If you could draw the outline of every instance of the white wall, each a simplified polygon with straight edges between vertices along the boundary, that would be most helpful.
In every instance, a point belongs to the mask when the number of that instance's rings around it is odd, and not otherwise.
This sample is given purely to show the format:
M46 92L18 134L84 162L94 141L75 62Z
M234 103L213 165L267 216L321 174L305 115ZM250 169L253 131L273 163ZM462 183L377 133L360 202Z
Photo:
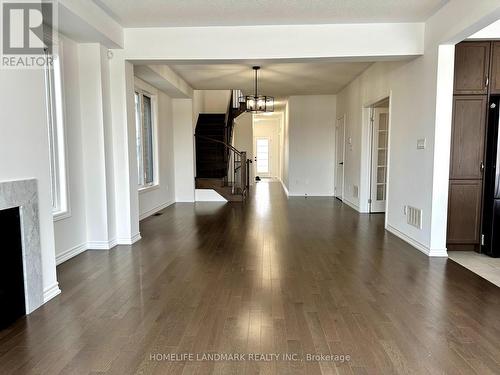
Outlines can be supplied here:
M193 90L193 117L194 125L195 127L200 113L207 113L224 114L227 112L230 96L231 98L231 90Z
M270 177L280 178L280 136L281 116L254 116L253 127L253 134L254 138L263 137L269 138L270 142L269 149L270 153L269 158ZM252 153L256 154L255 141L253 145L254 149ZM255 170L256 163L252 164L252 165Z
M366 180L360 176L366 176L367 156L366 137L367 128L362 116L362 108L386 96L391 95L390 115L388 192L386 222L387 229L404 239L426 254L438 256L446 255L446 222L451 121L453 69L453 45L500 15L500 4L482 0L471 7L469 2L450 2L427 21L424 55L406 63L375 63L338 95L338 114L347 113L347 137L351 136L353 141L352 150L346 152L346 197L353 184L360 183L360 197L367 188ZM423 209L423 229L417 229L407 224L403 209L406 204ZM427 139L427 149L418 151L415 144L419 138ZM361 209L366 203L357 201L350 197Z
M134 88L134 72L133 65L123 59L123 51L116 50L109 62L112 122L113 143L111 147L113 153L114 187L117 240L118 244L132 244L140 239L139 226L139 202L137 188L137 161L136 146Z
M118 243L133 243L140 239L139 226L140 211L139 196L137 188L137 167L134 94L134 69L132 63L125 59L126 50L113 50L113 56L110 60L110 77L113 132L113 143L112 147L114 158L116 212L118 237ZM192 99L186 96L186 91L193 92L189 85L172 71L163 69L154 69L154 74L149 73L140 77L144 80L152 79L146 83L159 85L168 89L172 99L172 108L174 160L174 172L175 188L169 185L175 192L175 200L181 202L194 202L194 158L193 125L193 110Z
M485 39L489 40L494 39L500 39L500 20L498 20L479 31L475 33L466 39Z
M367 178L369 169L368 140L368 123L363 108L368 106L390 95L391 91L390 83L387 77L407 62L393 62L391 63L377 63L369 68L337 95L337 117L345 115L346 127L346 138L344 168L344 187L345 191L344 200L361 212L368 212L369 182ZM359 188L359 196L354 196L354 185Z
M143 219L175 202L175 174L174 151L173 114L172 99L163 92L141 80L136 78L135 83L137 87L152 94L154 99L153 104L157 115L154 119L154 128L156 136L155 151L156 164L155 165L158 185L139 191L139 218Z
M247 159L254 160L253 147L253 117L251 113L245 112L238 116L235 120L233 131L233 146L239 151L245 151ZM250 168L250 185L252 185L255 177L254 172L254 168Z
M389 164L387 210L386 214L388 227L402 233L425 247L429 246L430 224L430 211L432 195L432 168L433 120L432 97L425 92L432 92L433 67L426 64L426 57L421 57L406 63L376 63L369 68L338 95L337 110L339 115L346 114L346 139L352 139L352 145L346 144L344 165L345 173L345 199L358 210L366 212L368 208L368 196L369 186L368 171L369 165L368 122L364 114L364 108L387 96L391 98L390 107ZM423 210L423 230L409 226L404 215L404 205L410 205ZM419 138L427 138L427 150L417 150L416 144ZM359 186L359 199L353 196L353 185Z
M85 190L84 161L85 155L82 143L82 133L79 84L78 44L70 39L60 35L59 40L63 43L59 49L61 62L64 106L64 125L66 141L66 150L68 178L70 216L61 220L54 222L56 261L59 263L85 250L87 246L85 200Z
M79 44L79 50L80 98L83 146L85 151L84 164L85 182L86 180L85 193L87 228L87 239L88 247L94 249L109 249L117 244L115 212L115 189L113 153L113 141L111 115L111 106L108 59L105 49L98 44Z
M334 132L336 116L336 97L332 95L313 95L309 96L292 96L288 98L289 118L289 142L288 177L289 181L288 188L290 195L327 196L333 196L334 188L334 159L335 151Z
M40 224L42 270L44 297L45 302L59 292L56 276L54 230L51 200L51 188L47 118L45 99L45 92L44 71L36 69L0 69L0 101L1 105L0 118L0 181L16 180L32 178L37 178L39 204L38 204Z
M106 93L110 90L109 73L107 69L108 58L104 50L97 44L78 44L70 39L61 35L62 46L60 50L62 62L65 105L66 150L68 161L68 176L70 216L54 223L56 251L56 260L58 264L89 248L104 248L114 246L116 237L115 206L114 191L119 191L114 182L113 166L115 162L112 151L113 134L110 128L111 118L111 105ZM143 88L157 95L156 103L158 110L158 140L159 186L139 194L139 217L144 218L175 201L172 103L171 99L161 91L140 80ZM103 232L101 242L97 242L92 228ZM84 84L80 85L80 60L84 63L83 77ZM100 178L86 178L85 174L99 172ZM96 217L99 219L90 219L87 226L87 212L89 217ZM84 59L79 60L78 53L84 53ZM86 151L97 148L91 156ZM101 200L101 204L96 204L96 194ZM90 114L96 118L89 124ZM82 114L81 106L88 108ZM89 104L94 103L91 111ZM93 89L89 91L91 82ZM92 160L99 155L98 160ZM84 128L83 123L88 123Z
M281 180L287 194L289 194L288 187L289 189L289 105L287 100L283 114L282 131L280 137L280 148L281 156L280 158Z
M195 181L194 148L194 137L193 108L192 99L173 99L173 127L174 143L175 165L175 198L176 202L195 202Z
M204 97L204 91L202 90L193 90L192 104L193 108L192 107L193 117L193 127L196 128L198 117L200 113L203 113L204 109L204 100L203 95Z
M199 91L201 102L202 100L202 113L226 113L228 108L229 101L231 94L231 90L195 90Z

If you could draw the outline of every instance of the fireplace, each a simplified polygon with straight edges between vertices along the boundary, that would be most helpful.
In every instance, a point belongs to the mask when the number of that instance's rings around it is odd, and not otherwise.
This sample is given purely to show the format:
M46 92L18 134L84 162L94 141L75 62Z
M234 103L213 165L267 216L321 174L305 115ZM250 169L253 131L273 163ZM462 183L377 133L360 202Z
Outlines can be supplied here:
M5 328L19 318L25 315L26 311L25 303L24 280L22 249L22 243L21 224L19 207L6 209L0 211L0 228L2 228L2 248L0 266L0 299L2 307L0 310L0 329Z
M42 258L40 236L40 224L38 210L38 194L37 181L33 179L0 182L0 232L2 236L2 246L0 246L0 290L1 298L0 302L1 310L1 326L19 317L32 312L44 303L44 294L42 270Z

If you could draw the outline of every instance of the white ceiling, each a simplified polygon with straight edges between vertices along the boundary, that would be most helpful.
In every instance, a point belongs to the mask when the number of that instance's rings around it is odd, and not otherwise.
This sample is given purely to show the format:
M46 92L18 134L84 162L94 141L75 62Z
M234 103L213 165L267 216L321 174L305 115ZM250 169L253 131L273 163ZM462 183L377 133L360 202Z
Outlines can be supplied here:
M279 97L294 95L329 94L335 94L367 68L372 63L366 62L303 62L299 63L265 63L259 72L259 93ZM176 72L195 89L241 89L246 95L254 92L254 73L251 68L252 64L184 64L170 66Z
M424 21L449 0L139 0L92 0L125 27L196 26L255 25L319 24L369 22L407 22Z

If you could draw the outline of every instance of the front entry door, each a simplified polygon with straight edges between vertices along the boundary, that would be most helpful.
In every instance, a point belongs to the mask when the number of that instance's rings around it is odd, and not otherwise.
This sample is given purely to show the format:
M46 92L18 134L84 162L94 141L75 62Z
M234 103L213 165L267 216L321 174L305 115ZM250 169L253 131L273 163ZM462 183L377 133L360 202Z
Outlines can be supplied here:
M263 177L268 177L271 175L270 166L270 142L269 138L265 137L256 138L256 148L255 146L256 152L256 176Z
M338 199L343 200L344 182L344 156L345 134L345 119L346 118L342 117L337 120L335 135L336 148L335 157L335 179L334 194Z
M389 113L388 108L373 108L372 135L372 157L371 186L371 199L370 212L377 213L385 212L386 201L387 179L388 137Z

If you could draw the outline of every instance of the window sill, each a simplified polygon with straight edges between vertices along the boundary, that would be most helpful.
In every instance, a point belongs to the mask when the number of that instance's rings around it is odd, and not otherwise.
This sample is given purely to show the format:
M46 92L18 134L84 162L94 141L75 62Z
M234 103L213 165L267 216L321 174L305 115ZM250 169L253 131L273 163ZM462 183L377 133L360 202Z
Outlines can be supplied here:
M68 210L64 211L53 212L53 221L55 222L66 219L71 217L71 212Z
M138 190L139 194L141 194L149 192L154 190L159 189L160 185L159 184L155 184L153 185L152 185L141 187Z

